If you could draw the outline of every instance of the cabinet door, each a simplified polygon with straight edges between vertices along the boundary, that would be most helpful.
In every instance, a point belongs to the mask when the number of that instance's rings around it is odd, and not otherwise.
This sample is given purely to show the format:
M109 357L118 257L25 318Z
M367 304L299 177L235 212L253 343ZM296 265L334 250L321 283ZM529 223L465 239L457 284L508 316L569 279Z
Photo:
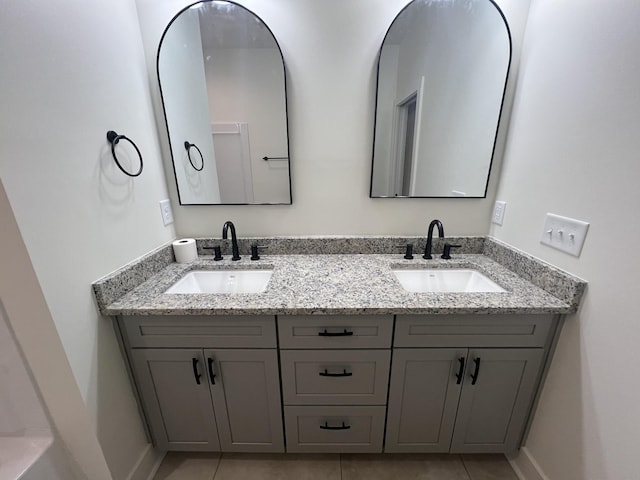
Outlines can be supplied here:
M449 452L450 444L462 382L464 363L467 353L466 349L434 348L432 349L395 349L393 352L385 450L389 452Z
M245 350L204 350L205 358L210 369L208 378L212 397L218 423L218 431L222 450L226 452L284 452L282 412L277 355L276 350Z
M466 371L451 448L451 453L484 453L495 452L508 453L514 451L518 446L532 401L538 379L543 353L543 349L471 349L469 353Z
M201 349L133 349L132 356L134 369L148 422L157 447L162 450L205 451L220 451L220 445L218 440L215 417L208 385L206 368Z

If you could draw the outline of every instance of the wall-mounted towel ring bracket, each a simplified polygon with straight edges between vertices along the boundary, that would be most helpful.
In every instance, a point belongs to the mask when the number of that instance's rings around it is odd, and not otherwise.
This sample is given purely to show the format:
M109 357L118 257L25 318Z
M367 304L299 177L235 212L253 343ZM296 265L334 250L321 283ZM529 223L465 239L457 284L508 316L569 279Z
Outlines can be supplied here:
M121 171L127 175L131 177L136 177L140 175L143 169L143 159L140 151L135 143L130 139L124 135L119 135L114 131L107 131L107 139L111 145L111 149L112 155L116 164ZM119 143L120 140L125 140L129 142L135 149L138 155L140 163L140 167L136 173L131 173L124 169L120 163L116 155L115 150L115 145Z
M189 161L194 169L197 171L202 171L204 166L204 160L203 155L200 149L194 144L187 141L184 141L184 146L187 152ZM199 154L201 158L201 164L200 168L197 168L194 164L192 159L190 155L190 151L191 147L195 148Z

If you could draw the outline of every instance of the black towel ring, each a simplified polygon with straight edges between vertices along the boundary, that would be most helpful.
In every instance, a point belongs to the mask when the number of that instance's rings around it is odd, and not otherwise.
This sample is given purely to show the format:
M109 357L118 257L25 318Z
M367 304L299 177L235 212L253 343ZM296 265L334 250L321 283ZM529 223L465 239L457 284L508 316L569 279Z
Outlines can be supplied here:
M119 135L114 131L107 131L107 140L111 143L111 147L112 155L116 164L121 171L127 175L131 177L136 177L140 175L143 169L143 159L140 151L135 143L130 139L124 135ZM118 160L115 151L115 146L121 139L129 142L135 149L138 155L140 161L140 165L139 170L135 173L131 173L124 169Z
M204 160L203 155L200 149L194 144L187 141L184 141L184 146L187 152L189 161L194 169L197 171L202 171L204 166ZM197 168L194 164L190 155L190 151L191 147L194 147L198 152L201 158L201 167Z

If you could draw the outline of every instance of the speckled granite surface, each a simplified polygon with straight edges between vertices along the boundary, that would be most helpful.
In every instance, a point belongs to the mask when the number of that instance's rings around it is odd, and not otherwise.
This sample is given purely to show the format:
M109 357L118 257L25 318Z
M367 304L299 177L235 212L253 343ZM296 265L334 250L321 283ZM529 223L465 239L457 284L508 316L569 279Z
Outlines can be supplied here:
M113 296L114 287L102 288L125 278L129 287L133 281L124 268L94 283L94 288L101 312L106 315L139 315L162 314L170 315L243 314L397 314L423 313L427 314L466 313L568 313L576 310L585 283L553 267L542 263L531 257L525 260L532 263L527 267L519 267L521 253L493 240L485 247L485 237L472 237L466 246L473 251L487 249L487 254L474 253L454 254L453 260L424 260L418 255L412 260L404 260L401 254L380 254L376 253L358 254L326 254L334 248L331 239L313 239L305 248L320 248L325 254L273 255L271 249L257 262L249 260L249 255L234 263L227 256L222 262L214 262L211 256L203 256L189 264L170 263L122 296ZM391 268L474 268L485 274L508 291L503 293L409 293L404 290L392 272ZM258 294L192 294L186 295L164 294L165 290L188 271L200 269L224 269L273 268L273 275L265 292ZM545 278L546 291L494 260L491 256L532 273L532 278ZM388 248L408 241L397 237L380 237L379 243L368 244L367 249L381 248L385 241ZM350 238L340 241L362 251L364 246ZM557 295L557 284L565 285ZM264 239L259 239L258 244L265 244ZM278 249L282 245L273 240ZM452 243L458 239L447 238Z

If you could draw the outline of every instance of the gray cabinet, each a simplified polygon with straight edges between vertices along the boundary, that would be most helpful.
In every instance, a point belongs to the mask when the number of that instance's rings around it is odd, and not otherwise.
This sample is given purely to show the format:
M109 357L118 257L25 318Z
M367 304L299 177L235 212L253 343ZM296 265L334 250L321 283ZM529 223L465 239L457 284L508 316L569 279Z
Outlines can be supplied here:
M245 452L284 452L284 439L275 318L260 316L229 317L149 316L143 317L120 318L119 322L139 395L151 434L157 447L163 450Z
M132 351L131 356L140 394L149 424L153 434L157 447L163 450L192 451L220 451L220 444L218 438L216 419L212 407L203 352L197 349L137 349Z
M277 354L275 350L239 349L233 350L163 349L136 349L131 352L139 388L152 432L158 447L164 450L247 452L282 452L284 448L279 387Z
M468 316L455 317L421 316L397 317L395 338L393 350L385 447L386 452L507 453L518 449L540 379L543 361L549 340L551 317L543 315L505 316Z
M381 452L383 448L384 427L389 373L390 352L393 324L393 316L359 316L337 315L333 316L291 316L278 318L285 425L288 452Z

